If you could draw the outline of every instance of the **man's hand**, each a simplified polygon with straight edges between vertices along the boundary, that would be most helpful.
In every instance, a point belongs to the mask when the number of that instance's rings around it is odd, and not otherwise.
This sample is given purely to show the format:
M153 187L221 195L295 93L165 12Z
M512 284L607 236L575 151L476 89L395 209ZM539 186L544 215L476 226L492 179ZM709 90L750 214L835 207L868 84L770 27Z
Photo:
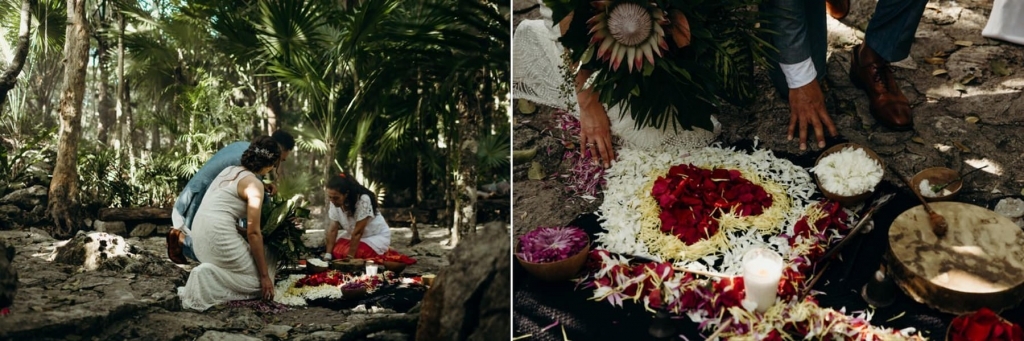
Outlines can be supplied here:
M829 134L834 137L838 135L837 131L825 107L823 94L817 79L807 84L798 88L790 89L789 98L791 115L788 130L788 140L792 140L794 136L794 132L799 124L799 134L800 150L807 150L807 131L808 125L812 125L817 139L819 148L823 148L825 144L824 131L823 126L828 129Z

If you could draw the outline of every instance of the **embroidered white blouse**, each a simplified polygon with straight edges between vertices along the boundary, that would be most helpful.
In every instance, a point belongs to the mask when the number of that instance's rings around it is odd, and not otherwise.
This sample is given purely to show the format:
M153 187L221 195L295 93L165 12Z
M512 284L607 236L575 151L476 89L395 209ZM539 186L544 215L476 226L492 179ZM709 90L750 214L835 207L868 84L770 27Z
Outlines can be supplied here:
M391 235L389 227L383 217L378 213L374 213L369 196L364 194L360 196L355 206L355 215L349 216L345 210L332 204L328 212L330 220L339 222L341 229L337 235L337 239L346 239L350 240L357 222L363 219L372 217L364 229L363 235L360 241L365 243L373 249L376 253L381 255L387 252L389 248Z

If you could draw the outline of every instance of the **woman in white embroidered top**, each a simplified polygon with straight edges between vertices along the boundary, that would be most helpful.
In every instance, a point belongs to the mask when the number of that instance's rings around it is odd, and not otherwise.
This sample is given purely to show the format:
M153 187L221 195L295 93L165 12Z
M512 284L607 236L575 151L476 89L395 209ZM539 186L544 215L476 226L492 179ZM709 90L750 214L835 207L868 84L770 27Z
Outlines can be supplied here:
M326 260L335 259L355 258L385 262L399 262L410 265L417 261L390 248L391 235L389 226L379 212L374 194L350 177L342 173L331 177L327 184L326 193L331 205L328 214L331 221L326 233L325 241L328 252L323 255Z

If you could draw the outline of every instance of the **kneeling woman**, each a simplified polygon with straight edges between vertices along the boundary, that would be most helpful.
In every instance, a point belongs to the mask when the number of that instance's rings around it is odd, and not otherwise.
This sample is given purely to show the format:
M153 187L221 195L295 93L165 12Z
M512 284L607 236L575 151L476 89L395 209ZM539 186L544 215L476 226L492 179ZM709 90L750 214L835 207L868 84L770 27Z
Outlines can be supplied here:
M344 174L332 176L326 187L327 198L332 203L329 211L330 225L327 230L325 239L326 247L325 259L337 259L354 258L370 260L378 262L400 262L408 265L415 264L416 260L390 249L391 232L388 225L378 210L374 194L349 176Z

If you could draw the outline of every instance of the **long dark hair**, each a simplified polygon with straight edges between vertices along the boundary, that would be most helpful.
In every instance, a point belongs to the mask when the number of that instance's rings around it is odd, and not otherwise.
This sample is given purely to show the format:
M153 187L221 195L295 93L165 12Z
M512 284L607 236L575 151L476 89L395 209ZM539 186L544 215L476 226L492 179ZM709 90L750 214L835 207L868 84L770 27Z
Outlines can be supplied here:
M374 193L360 184L350 176L343 173L336 175L332 175L328 181L326 187L339 193L345 195L344 210L349 217L353 217L355 212L355 206L359 198L364 194L369 196L374 214L378 214L378 204Z

